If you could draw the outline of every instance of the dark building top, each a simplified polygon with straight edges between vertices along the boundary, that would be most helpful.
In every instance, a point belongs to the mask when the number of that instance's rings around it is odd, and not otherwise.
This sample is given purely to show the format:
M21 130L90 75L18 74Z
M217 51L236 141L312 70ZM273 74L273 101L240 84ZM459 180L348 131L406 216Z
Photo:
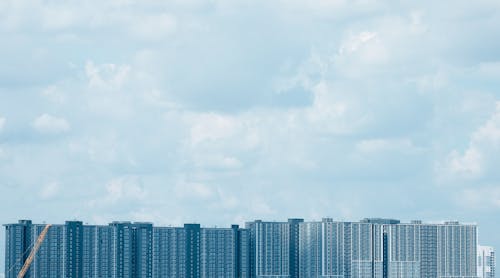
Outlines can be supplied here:
M366 218L362 220L359 222L364 223L381 224L400 224L400 220L393 219L377 218Z

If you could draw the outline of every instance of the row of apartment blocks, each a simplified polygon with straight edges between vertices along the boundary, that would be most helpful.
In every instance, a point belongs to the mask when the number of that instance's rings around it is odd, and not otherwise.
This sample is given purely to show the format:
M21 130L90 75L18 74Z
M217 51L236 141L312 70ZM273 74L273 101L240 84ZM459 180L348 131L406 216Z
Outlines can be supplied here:
M155 227L149 223L114 222L106 226L86 225L78 221L69 221L62 225L52 225L29 271L27 277L248 277L298 277L363 278L368 277L385 278L440 277L466 278L479 277L477 263L477 226L450 222L439 224L425 224L419 221L407 223L389 219L365 219L359 222L339 222L328 219L316 222L305 222L301 219L290 219L286 222L265 222L258 220L246 223L245 229L233 224L230 228L203 228L198 224L186 224L182 227ZM44 228L45 224L34 224L28 220L20 220L18 224L6 224L6 278L16 277L27 257L33 243ZM482 277L494 277L494 264L484 273Z

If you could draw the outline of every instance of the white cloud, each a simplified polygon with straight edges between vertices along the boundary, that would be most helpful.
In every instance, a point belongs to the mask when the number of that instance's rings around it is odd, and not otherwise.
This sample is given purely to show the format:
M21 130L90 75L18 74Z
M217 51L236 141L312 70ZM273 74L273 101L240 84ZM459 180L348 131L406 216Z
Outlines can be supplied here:
M61 91L57 86L53 85L48 87L41 92L42 96L46 97L49 100L55 103L61 104L65 102L67 98L66 94Z
M488 186L481 188L475 188L465 189L460 192L456 201L462 206L466 206L473 209L483 209L500 208L500 186Z
M139 176L122 176L109 180L104 186L104 192L101 191L100 195L90 199L86 203L89 210L96 209L100 211L119 212L126 212L128 216L139 208L149 196L149 192L144 187ZM101 220L109 221L114 215L111 213L108 218L103 215L105 214L101 214Z
M368 43L373 40L377 39L377 33L375 32L364 31L356 35L352 35L343 42L342 43L339 49L339 54L342 55L346 54L350 54L357 51L364 45Z
M403 152L412 152L417 148L413 144L410 139L366 139L368 140L363 140L357 143L356 147L358 151L365 153L371 153L389 151L393 150L397 150Z
M360 109L359 104L353 97L346 92L342 92L341 89L333 87L327 81L321 81L311 88L314 94L313 106L304 109L305 124L310 124L315 129L322 132L334 134L352 134L362 129L367 123L367 112Z
M146 90L143 94L143 100L147 105L159 107L168 109L169 110L178 110L182 107L179 104L168 100L165 96L166 94L155 89L147 91Z
M473 148L468 148L463 155L459 154L456 150L449 154L448 162L448 166L451 174L454 175L458 175L466 177L477 177L481 174L482 170L481 163L482 165L482 155L477 149Z
M41 16L42 26L44 29L51 30L65 29L77 24L77 23L81 24L80 19L81 19L78 14L78 10L74 8L72 9L63 5L58 6L56 5L47 5L41 8L42 11Z
M70 130L70 125L66 119L50 115L45 113L41 115L34 120L32 124L35 129L40 132L45 133L58 133L65 132Z
M190 182L179 182L175 187L175 192L177 197L184 199L191 199L208 200L214 198L216 193L213 188L207 185L202 183Z
M472 144L487 145L497 150L500 146L500 101L496 103L496 109L491 118L472 135Z
M0 160L5 159L3 158L7 157L6 151L0 146Z
M93 88L108 89L117 89L121 88L123 84L127 81L131 68L129 65L104 64L95 65L93 61L88 61L85 66L85 72L88 79L89 87Z
M218 154L212 154L204 155L194 154L194 163L196 167L211 169L217 169L234 170L242 168L243 164L238 158L229 156L225 156Z
M252 212L256 215L258 215L264 217L268 217L276 213L276 212L268 203L264 201L259 199L260 200L253 200L251 206Z
M309 14L317 18L333 18L333 19L349 17L355 14L372 12L383 7L383 3L379 1L357 1L335 0L311 0L307 1L297 0L280 0L278 2L279 8L290 13L290 14L297 15Z
M52 199L58 195L60 191L60 185L56 182L51 182L53 183L49 183L44 186L43 187L40 192L40 197L44 200Z
M469 143L466 149L462 152L455 150L451 151L444 163L438 164L438 175L445 179L470 178L480 178L486 175L492 171L497 171L496 166L498 162L498 157L500 157L500 102L497 102L495 110L488 120L474 131L470 137Z
M215 201L216 205L220 207L225 210L236 210L242 202L235 196L219 188L218 188L217 192L219 199Z
M79 155L87 159L93 163L115 163L119 161L130 162L127 158L127 153L123 144L124 142L119 140L116 134L111 133L109 134L103 134L99 136L89 137L83 137L78 140L72 141L68 143L68 149L72 154Z
M2 117L0 117L0 132L3 130L6 123L6 118Z
M195 116L191 120L193 124L191 128L191 141L193 145L196 145L206 141L213 141L223 139L232 136L238 128L238 122L233 117L212 113L206 114L199 114Z
M132 32L138 37L142 39L151 40L162 40L168 35L174 32L176 28L177 24L176 19L172 15L166 14L160 14L158 15L148 15L140 17L135 20L135 24L132 24L131 27Z
M147 192L144 188L140 183L138 177L129 176L131 177L125 177L117 178L112 180L106 184L106 192L107 194L105 200L115 203L119 201L136 200L142 200L147 197Z
M385 42L383 37L378 32L372 31L364 31L357 34L351 35L344 39L340 45L338 53L334 58L334 66L338 74L342 74L350 78L359 78L362 76L370 76L374 73L380 70L380 66L387 66L389 61L389 53L386 44L392 42L386 38L384 39L390 42Z

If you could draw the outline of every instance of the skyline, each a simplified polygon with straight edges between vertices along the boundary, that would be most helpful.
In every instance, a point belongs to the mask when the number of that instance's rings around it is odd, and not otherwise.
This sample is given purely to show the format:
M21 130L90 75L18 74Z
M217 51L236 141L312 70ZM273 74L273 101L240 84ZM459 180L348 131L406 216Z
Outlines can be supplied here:
M51 223L74 219L103 224L119 219L177 225L189 222L218 226L228 223L242 224L245 219L282 219L293 216L319 220L325 216L343 221L369 217L392 217L399 219L455 220L478 223L480 241L500 251L500 31L500 2L495 0L420 1L326 0L249 1L243 0L137 0L86 1L0 0L0 56L0 220L2 224L24 218ZM5 231L1 230L0 250L4 250Z
M16 277L23 264L23 254L40 235L46 236L44 242L33 249L40 248L30 269L30 276L104 277L269 277L308 278L329 276L355 278L375 277L379 278L396 277L406 278L439 277L485 278L495 277L494 250L489 248L486 254L479 245L476 225L453 221L437 224L430 224L419 221L404 224L395 219L367 218L354 222L341 222L328 218L312 222L297 218L290 218L286 221L270 221L254 220L245 222L245 226L234 225L224 228L206 228L199 224L187 223L180 227L163 227L144 222L114 221L106 225L87 225L80 221L67 221L63 224L36 224L29 220L20 220L16 223L4 225L7 233L7 265L13 265L6 273L7 278ZM480 253L483 259L477 260ZM490 267L484 270L483 264ZM483 270L491 274L486 276Z

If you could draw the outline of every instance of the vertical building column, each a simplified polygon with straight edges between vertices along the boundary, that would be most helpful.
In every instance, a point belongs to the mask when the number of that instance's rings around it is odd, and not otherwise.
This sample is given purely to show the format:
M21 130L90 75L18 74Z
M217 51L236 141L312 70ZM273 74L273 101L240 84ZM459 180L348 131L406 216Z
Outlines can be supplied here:
M185 224L184 227L186 234L186 277L191 278L196 278L200 277L200 224Z
M389 230L389 226L385 225L384 224L383 231L382 242L383 256L382 258L383 262L383 273L382 271L383 278L388 278L389 276L389 234L388 236Z
M133 248L132 257L132 276L135 277L147 278L151 278L153 274L152 266L153 252L153 223L134 223L132 226L132 244Z
M132 276L133 258L133 247L132 224L129 222L114 222L109 225L113 228L112 233L112 263L110 266L112 270L112 277L129 278L134 277Z
M29 254L29 250L31 245L32 220L19 220L18 224L10 224L4 225L6 229L5 240L5 278L15 278L20 271L26 260ZM30 277L29 271L26 276L26 278Z
M251 251L250 230L241 228L237 228L237 273L236 277L241 278L251 278ZM237 227L236 224L233 228Z
M305 221L302 219L295 218L293 219L288 219L289 227L290 225L289 231L290 235L289 236L289 274L291 278L299 278L299 239L300 241L299 234L299 224Z
M82 277L83 255L83 223L79 221L66 221L64 229L64 246L63 244L64 252L64 274L66 278Z

